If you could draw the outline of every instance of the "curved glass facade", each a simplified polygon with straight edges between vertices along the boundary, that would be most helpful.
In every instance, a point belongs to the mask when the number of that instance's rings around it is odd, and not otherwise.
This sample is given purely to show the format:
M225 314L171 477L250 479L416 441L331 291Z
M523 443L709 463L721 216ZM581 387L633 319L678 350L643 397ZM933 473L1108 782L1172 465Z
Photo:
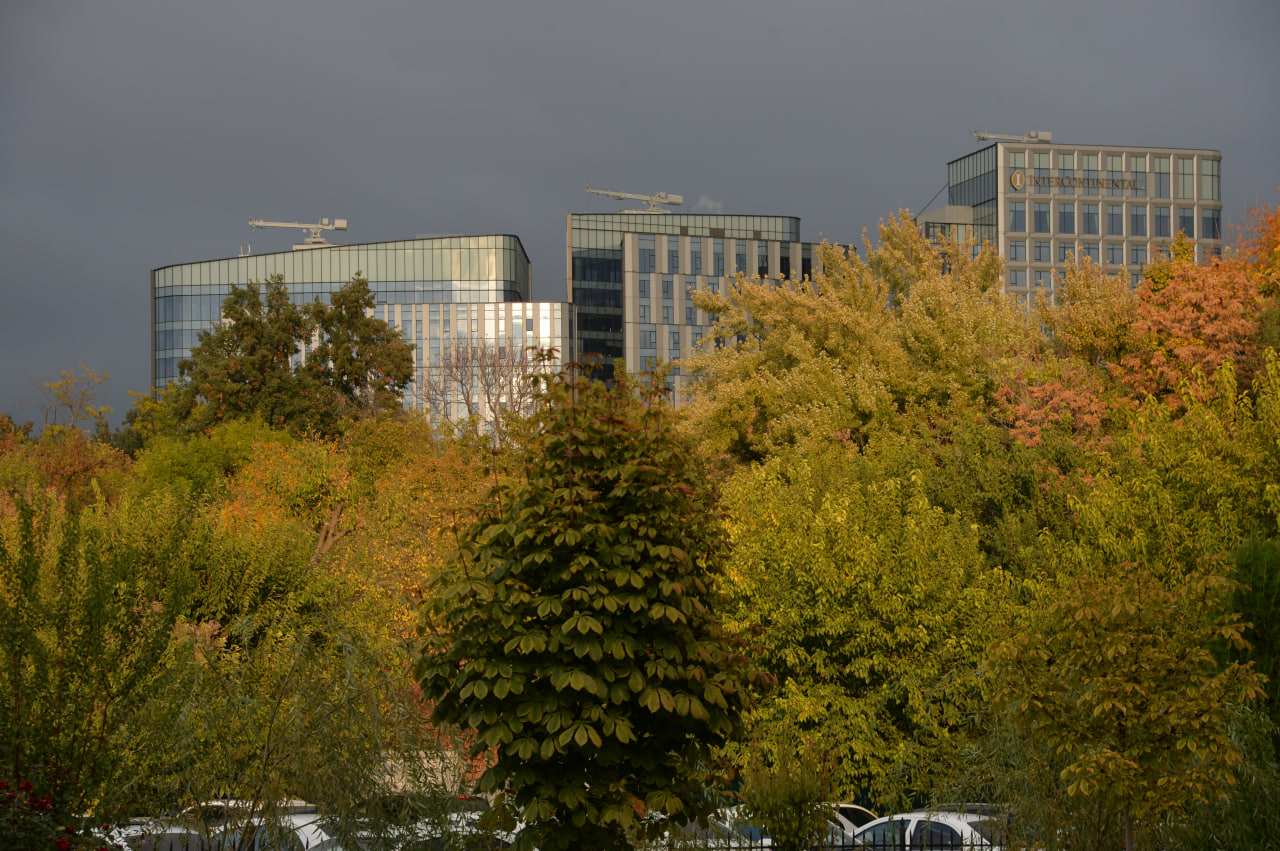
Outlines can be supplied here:
M151 271L152 334L152 382L155 387L178 378L178 363L189 355L199 333L220 321L220 306L233 284L260 282L280 273L295 303L326 302L331 294L359 274L366 277L376 300L374 315L395 325L414 346L419 377L439 361L441 347L490 345L521 350L526 346L554 347L565 357L570 356L572 323L563 304L531 304L531 264L519 238L511 235L429 237L406 241L326 246L168 266ZM406 393L406 404L421 406L420 395Z

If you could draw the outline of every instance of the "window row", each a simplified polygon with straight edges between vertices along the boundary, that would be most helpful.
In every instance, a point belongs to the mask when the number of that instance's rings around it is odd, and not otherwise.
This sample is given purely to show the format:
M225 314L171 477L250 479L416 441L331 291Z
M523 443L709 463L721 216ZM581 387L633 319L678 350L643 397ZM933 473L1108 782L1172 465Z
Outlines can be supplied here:
M1057 252L1053 252L1054 243L1047 241L1036 241L1031 244L1031 262L1043 264L1067 262L1073 254L1079 258L1088 257L1095 262L1102 262L1102 244L1095 242L1082 242L1078 249L1074 241L1056 242ZM1106 263L1116 265L1125 265L1125 243L1105 243ZM1008 259L1010 263L1028 262L1028 244L1024 241L1011 241L1009 245ZM1134 265L1142 265L1146 263L1148 250L1145 245L1129 245L1130 250L1128 263Z
M1196 200L1196 157L1140 154L1106 154L1075 152L1033 152L1030 156L1031 173L1024 175L1027 188L1037 194L1066 194L1099 195L1145 197L1149 188L1153 197ZM1220 159L1200 158L1199 200L1220 201ZM1028 167L1027 151L1009 151L1008 156L1008 177L1012 180Z
M1216 209L1201 209L1198 233L1195 207L1151 206L1150 211L1151 227L1148 233L1148 208L1144 206L1128 206L1128 230L1126 231L1125 206L1069 202L1032 202L1030 223L1027 214L1027 202L1016 201L1009 204L1009 233L1049 233L1148 237L1167 238L1173 236L1174 228L1191 238L1221 240L1221 211Z

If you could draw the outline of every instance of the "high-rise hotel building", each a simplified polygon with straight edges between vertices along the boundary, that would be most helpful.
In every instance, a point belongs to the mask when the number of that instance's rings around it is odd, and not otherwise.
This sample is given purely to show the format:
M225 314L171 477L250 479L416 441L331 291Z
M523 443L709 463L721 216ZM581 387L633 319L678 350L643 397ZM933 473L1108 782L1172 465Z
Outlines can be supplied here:
M998 141L948 164L948 204L917 217L928 236L950 233L993 242L1006 262L1006 291L1024 301L1033 300L1038 292L1052 297L1056 282L1071 259L1087 258L1137 285L1144 266L1180 232L1193 240L1199 258L1222 251L1221 153L1215 150L1060 144L1038 141Z
M628 371L651 370L658 362L675 362L670 384L676 405L684 401L683 386L689 378L681 373L679 362L708 335L715 319L696 307L691 296L698 291L716 293L739 272L777 284L811 275L818 262L813 244L800 241L800 220L794 217L626 211L614 214L569 213L566 232L567 290L575 312L578 355L601 363L600 375L613 376L613 360L624 357Z

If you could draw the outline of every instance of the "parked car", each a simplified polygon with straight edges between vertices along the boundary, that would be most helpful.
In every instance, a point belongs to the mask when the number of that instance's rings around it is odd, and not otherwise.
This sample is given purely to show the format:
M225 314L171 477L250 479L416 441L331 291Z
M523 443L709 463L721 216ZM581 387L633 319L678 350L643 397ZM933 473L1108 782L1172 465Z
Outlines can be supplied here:
M1003 824L1000 818L989 811L977 812L936 810L922 810L878 818L859 828L854 835L854 843L858 846L875 851L948 851L955 849L984 849L988 851L999 851Z
M876 814L864 807L851 803L831 803L832 811L831 823L851 839L858 829L876 819Z

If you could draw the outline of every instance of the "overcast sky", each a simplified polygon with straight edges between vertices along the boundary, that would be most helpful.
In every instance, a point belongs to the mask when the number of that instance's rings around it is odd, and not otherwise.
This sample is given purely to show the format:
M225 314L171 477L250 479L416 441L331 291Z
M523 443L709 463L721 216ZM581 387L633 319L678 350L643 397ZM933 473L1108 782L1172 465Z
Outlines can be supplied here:
M565 213L618 210L619 202L585 195L585 187L684 194L686 208L801 217L803 238L851 242L901 206L920 210L946 182L946 162L977 148L972 129L1015 134L1045 129L1064 142L1221 149L1224 219L1238 222L1248 207L1280 198L1280 3L1275 0L984 2L694 2L357 2L0 0L0 409L38 420L30 387L80 363L108 372L117 421L149 379L149 271L158 266L232 256L251 241L255 253L286 249L299 232L249 230L249 217L291 221L343 216L351 228L334 241L370 242L444 233L512 233L520 236L533 263L535 299L565 299Z

